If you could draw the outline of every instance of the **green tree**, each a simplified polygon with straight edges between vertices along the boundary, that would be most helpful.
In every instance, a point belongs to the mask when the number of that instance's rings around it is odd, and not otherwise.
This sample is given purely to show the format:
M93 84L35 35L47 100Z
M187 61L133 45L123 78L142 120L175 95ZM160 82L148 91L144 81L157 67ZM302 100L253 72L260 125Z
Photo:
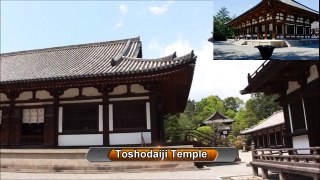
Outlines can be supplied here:
M241 131L252 126L257 124L260 121L268 117L274 113L274 112L279 110L281 109L277 103L273 101L278 97L276 96L266 96L262 93L256 93L251 95L251 99L248 100L245 105L245 108L240 109L238 113L237 112L235 118L234 116L235 121L232 126L232 130L231 134L235 136L238 136L240 132Z
M199 124L208 118L212 113L217 112L224 114L225 110L223 102L218 96L212 96L209 96L201 100L200 102L196 103L196 117L197 121Z
M275 112L281 109L277 102L274 102L277 97L278 96L273 95L271 96L267 96L262 93L254 93L251 95L251 99L248 100L245 105L246 109L251 110L258 120L262 120L268 117L274 113Z
M236 117L236 112L230 109L228 109L225 113L226 116L232 119L234 119L235 115Z
M193 100L188 100L187 103L186 107L184 112L180 114L179 118L179 122L180 126L184 129L194 129L198 127L198 123L195 117L196 115L196 102Z
M226 38L230 38L234 37L234 30L230 27L225 24L233 19L230 18L229 12L226 7L222 7L217 13L214 17L213 22L214 20L214 30L213 32L214 40L220 41L222 40L226 40Z
M168 142L172 142L181 141L183 137L182 137L181 133L183 130L179 122L179 115L167 115L164 122L165 134L165 140Z
M228 97L223 100L225 108L225 109L230 110L228 109L235 111L233 112L238 112L238 111L240 107L240 106L244 104L243 100L239 99L241 98L235 97Z

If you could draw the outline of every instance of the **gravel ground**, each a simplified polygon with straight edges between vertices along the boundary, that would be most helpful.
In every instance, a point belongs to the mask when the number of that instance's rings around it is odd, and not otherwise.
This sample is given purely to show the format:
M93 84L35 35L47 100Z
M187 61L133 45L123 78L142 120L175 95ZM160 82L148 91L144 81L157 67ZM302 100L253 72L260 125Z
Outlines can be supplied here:
M225 42L215 42L213 47L214 51L214 59L217 60L252 60L261 59L260 53L259 53L258 49L251 46L243 45L237 45L231 44L230 40ZM276 48L273 53L272 58L272 59L289 60L319 60L319 44L312 44L314 45L310 45L302 47L294 47L286 48L288 47L280 48Z
M123 172L118 172L103 174L78 174L56 173L23 173L5 172L1 172L0 180L9 179L30 179L28 180L37 179L93 179L230 179L232 176L235 179L261 179L259 178L251 176L252 172L251 168L247 167L247 163L251 161L251 152L240 152L240 157L242 161L240 163L226 164L216 164L210 167L206 167L202 169L191 170L189 171L174 171L174 168L172 171L152 172L143 172L143 168L140 172L129 173Z

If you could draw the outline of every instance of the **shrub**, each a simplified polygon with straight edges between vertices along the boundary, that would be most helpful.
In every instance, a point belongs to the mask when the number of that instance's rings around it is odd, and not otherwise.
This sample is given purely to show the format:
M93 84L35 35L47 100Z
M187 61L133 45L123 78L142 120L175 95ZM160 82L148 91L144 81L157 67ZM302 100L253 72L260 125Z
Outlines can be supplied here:
M238 149L242 149L243 145L242 147L242 140L237 140L239 139L235 140L233 144L234 144L234 146Z
M209 126L200 126L202 127L198 127L197 130L204 133L208 134L212 134L213 131L211 127Z

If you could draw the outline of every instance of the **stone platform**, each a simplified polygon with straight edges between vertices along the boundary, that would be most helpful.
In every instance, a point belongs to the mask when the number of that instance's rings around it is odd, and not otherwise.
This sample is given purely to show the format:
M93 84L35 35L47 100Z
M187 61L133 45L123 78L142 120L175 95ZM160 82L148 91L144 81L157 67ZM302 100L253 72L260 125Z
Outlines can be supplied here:
M89 149L1 149L1 172L54 172L77 173L99 173L122 172L134 172L143 170L144 171L158 171L167 170L171 171L192 170L198 169L195 167L193 162L163 162L165 161L153 162L102 162L92 163L86 160L85 156L88 150Z
M269 45L277 47L301 47L305 45L319 43L319 39L309 39L293 40L289 40L285 39L281 40L245 40L244 39L236 41L232 44L239 45L257 46L260 45Z

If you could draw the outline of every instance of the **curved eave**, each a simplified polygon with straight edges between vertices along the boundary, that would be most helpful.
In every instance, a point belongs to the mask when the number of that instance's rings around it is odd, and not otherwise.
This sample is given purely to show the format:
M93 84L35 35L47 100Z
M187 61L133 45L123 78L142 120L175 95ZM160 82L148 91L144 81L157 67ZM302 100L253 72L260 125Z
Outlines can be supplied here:
M265 1L262 1L256 5L243 13L239 16L232 20L226 23L227 25L231 25L231 26L236 22L243 18L245 16L251 13L253 12L251 11L253 11L261 6L264 2Z
M56 77L37 79L31 79L11 81L0 82L1 87L0 90L9 89L5 87L25 87L29 86L34 83L39 84L46 84L47 87L49 83L50 84L55 85L56 82L71 82L76 81L78 85L78 83L83 81L92 80L97 82L99 78L102 82L107 82L117 83L115 81L121 79L123 80L128 79L133 80L134 78L137 82L141 77L145 80L148 79L157 78L176 71L183 68L195 63L196 57L185 59L184 60L164 67L159 67L151 69L126 72L105 73L101 74L92 74L76 76L68 76ZM33 87L27 87L31 89Z
M240 132L241 135L246 135L261 131L268 130L266 129L271 129L276 127L284 125L284 121L283 123L276 124L272 126L267 127L256 130L248 129Z
M258 11L260 11L267 6L268 6L268 2L263 0L255 6L241 14L241 15L230 21L225 24L232 26L235 25L235 24L243 21L246 17L251 15L253 14L257 14ZM314 20L319 19L319 12L316 11L309 8L307 9L311 9L309 11L304 9L303 9L293 6L290 5L280 1L278 1L276 2L280 4L278 5L286 6L292 8L295 13L298 14L302 14L299 12L303 11L303 14L313 18ZM305 7L307 6L305 6L299 3L297 3Z

